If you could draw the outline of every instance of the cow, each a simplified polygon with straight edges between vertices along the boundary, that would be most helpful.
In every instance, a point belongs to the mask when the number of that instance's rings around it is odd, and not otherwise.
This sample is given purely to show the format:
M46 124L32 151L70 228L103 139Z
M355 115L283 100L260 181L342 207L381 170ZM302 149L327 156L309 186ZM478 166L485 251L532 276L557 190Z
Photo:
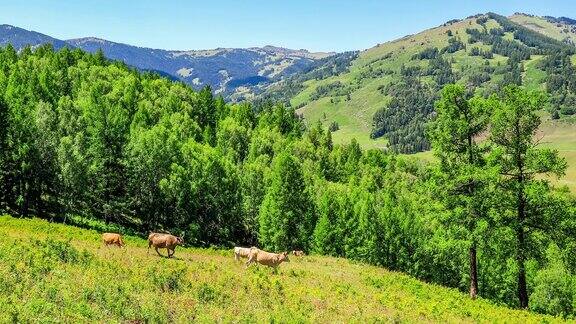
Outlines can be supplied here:
M239 247L235 247L234 250L234 256L236 261L240 260L240 258L247 258L250 256L250 252L253 250L258 250L258 248L254 247L249 248Z
M283 262L290 262L288 256L288 252L284 252L279 254L267 252L262 250L251 250L251 252L248 260L246 263L246 269L251 264L257 262L257 263L271 267L275 269Z
M183 237L178 237L170 234L158 233L151 233L148 238L148 244L149 242L148 250L148 254L150 250L150 247L154 246L155 250L159 256L163 256L158 250L158 248L167 248L168 258L171 258L175 252L175 248L179 245L184 244Z
M295 257L296 256L300 257L305 255L305 253L303 251L299 250L293 250L292 253Z
M103 233L102 235L102 239L105 246L114 245L121 247L125 246L125 245L120 234L114 233Z

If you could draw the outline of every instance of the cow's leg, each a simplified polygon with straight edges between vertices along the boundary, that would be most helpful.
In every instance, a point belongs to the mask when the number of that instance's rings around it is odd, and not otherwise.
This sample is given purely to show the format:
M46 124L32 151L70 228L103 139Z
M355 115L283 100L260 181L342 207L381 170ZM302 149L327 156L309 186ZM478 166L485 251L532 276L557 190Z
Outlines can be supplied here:
M167 248L167 253L169 259L170 257L171 259L172 255L170 252L170 248Z
M251 256L249 256L248 260L245 265L245 268L249 268L247 267L254 262L254 258Z
M237 253L234 253L235 262L236 261L240 260L239 259L239 257Z
M163 257L163 255L159 253L158 247L155 247L155 250L159 256Z

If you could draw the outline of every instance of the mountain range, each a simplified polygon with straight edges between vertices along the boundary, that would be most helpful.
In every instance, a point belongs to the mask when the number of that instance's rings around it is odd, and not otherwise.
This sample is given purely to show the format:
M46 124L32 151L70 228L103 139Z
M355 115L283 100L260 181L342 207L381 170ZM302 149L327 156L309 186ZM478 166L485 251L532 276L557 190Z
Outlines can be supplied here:
M181 51L146 48L129 45L92 37L65 40L61 40L38 32L32 31L9 25L0 25L0 47L11 43L18 51L28 45L33 47L43 44L50 43L56 50L63 47L78 48L90 52L95 52L101 49L106 57L124 62L141 70L155 71L162 75L184 82L197 89L209 84L215 92L223 95L229 100L241 100L260 92L268 84L279 81L288 76L308 69L316 62L334 53L315 53L304 50L295 50L271 46L244 48L220 48L209 50L201 50Z

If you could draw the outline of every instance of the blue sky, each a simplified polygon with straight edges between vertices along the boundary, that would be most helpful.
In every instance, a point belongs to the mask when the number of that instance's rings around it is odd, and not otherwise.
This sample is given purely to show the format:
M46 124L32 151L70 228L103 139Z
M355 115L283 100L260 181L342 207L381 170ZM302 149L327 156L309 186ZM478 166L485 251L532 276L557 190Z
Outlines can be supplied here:
M241 47L262 46L267 44L292 48L304 48L316 51L338 51L364 49L380 43L436 26L448 20L490 11L506 15L523 12L539 15L566 16L576 19L576 1L537 0L461 1L443 1L309 0L215 0L193 1L105 0L11 1L1 0L0 5L0 22L44 33L54 37L64 39L91 36L146 47L170 49L207 49L219 47Z

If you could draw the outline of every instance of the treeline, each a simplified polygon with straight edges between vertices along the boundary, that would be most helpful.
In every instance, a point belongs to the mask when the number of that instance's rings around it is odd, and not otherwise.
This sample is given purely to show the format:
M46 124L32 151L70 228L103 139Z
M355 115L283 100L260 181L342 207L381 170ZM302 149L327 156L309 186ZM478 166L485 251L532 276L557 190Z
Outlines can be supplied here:
M513 37L534 50L534 54L549 54L563 51L567 51L573 54L576 52L573 46L544 35L518 24L503 16L493 13L488 13L487 16L492 19L496 20L502 28L504 32L513 32Z
M503 33L502 29L496 28L491 29L489 32L485 29L481 30L473 28L469 28L465 30L469 36L468 41L470 44L474 44L478 42L481 42L487 45L491 45L491 49L490 53L510 57L514 56L519 58L522 60L528 60L533 52L528 46L515 41L503 38Z
M553 118L556 119L563 115L572 115L576 114L576 70L573 65L571 58L570 52L561 51L550 55L543 59L539 67L546 72L546 89L551 95L551 99L552 109L551 113Z
M317 86L314 92L310 96L310 100L316 100L321 98L330 96L332 97L345 96L350 95L350 89L341 82L339 81L334 81L329 83L328 83Z
M385 108L380 109L374 114L371 137L376 138L384 136L389 142L389 146L393 151L401 153L410 153L422 151L430 149L430 145L425 135L425 125L430 120L430 116L434 110L434 103L435 93L429 86L421 82L418 78L408 75L402 77L401 81L395 84L391 84L386 87L381 89L382 93L388 94L392 98Z
M372 127L371 138L385 137L389 141L388 145L393 152L404 153L412 153L429 150L431 145L425 135L425 126L434 111L434 102L437 97L436 93L440 90L443 85L456 82L456 77L452 71L451 63L439 55L437 51L426 49L413 58L430 58L428 67L424 69L418 66L402 66L400 70L400 82L380 87L380 92L392 98L387 105L376 111L372 119ZM431 77L435 86L430 86L419 79L423 76Z
M269 101L282 103L288 107L290 104L290 99L303 90L303 83L309 80L322 80L332 76L338 75L348 71L349 67L353 60L358 57L358 51L352 51L335 54L319 60L310 65L307 69L288 78L271 87L257 97L253 102L256 105L262 105Z
M530 136L540 122L535 112L540 101L515 87L489 100L468 97L457 90L445 90L437 107L441 107L430 132L433 147L444 164L430 165L380 150L363 151L355 140L346 145L333 145L330 133L318 124L308 129L292 109L277 105L226 104L207 89L197 92L186 86L151 74L141 74L120 63L107 61L100 52L94 55L66 48L54 53L49 46L17 53L10 47L0 50L0 185L0 207L3 213L57 219L67 214L76 214L131 226L140 232L163 229L178 233L185 232L187 243L202 246L256 245L274 251L301 249L310 252L349 258L401 271L430 282L466 290L470 289L470 250L476 248L478 295L515 306L528 306L537 311L572 316L575 303L575 200L565 191L552 189L540 173L561 174L566 165L554 151L538 151ZM468 147L452 140L451 135L482 134L489 129L489 140ZM451 103L473 108L475 120L463 120ZM511 137L516 124L523 125L519 147ZM526 169L517 170L515 156L523 156ZM526 282L526 295L519 299L518 290ZM429 91L420 83L418 90L428 95ZM398 99L407 90L398 88ZM432 108L426 105L422 110L427 114Z

